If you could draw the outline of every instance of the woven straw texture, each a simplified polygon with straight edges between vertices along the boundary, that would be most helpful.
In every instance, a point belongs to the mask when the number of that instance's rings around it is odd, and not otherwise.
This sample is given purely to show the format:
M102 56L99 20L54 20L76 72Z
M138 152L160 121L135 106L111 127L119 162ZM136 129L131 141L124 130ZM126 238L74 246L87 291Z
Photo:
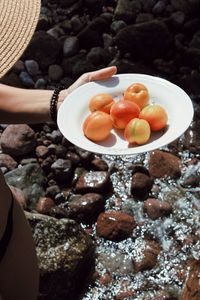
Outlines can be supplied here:
M28 45L35 30L39 16L40 10L40 0L0 0L0 78L9 70L20 57Z

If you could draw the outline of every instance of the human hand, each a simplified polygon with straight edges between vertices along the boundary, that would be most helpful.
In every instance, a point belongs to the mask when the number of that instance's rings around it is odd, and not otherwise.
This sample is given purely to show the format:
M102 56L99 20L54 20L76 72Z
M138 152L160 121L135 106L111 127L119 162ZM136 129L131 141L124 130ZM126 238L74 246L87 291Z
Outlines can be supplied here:
M82 85L92 81L99 80L103 80L107 79L116 74L117 70L116 66L110 66L112 67L107 67L99 70L86 73L85 73L78 78L68 89L61 91L58 103L58 109L67 95L68 95L77 88Z

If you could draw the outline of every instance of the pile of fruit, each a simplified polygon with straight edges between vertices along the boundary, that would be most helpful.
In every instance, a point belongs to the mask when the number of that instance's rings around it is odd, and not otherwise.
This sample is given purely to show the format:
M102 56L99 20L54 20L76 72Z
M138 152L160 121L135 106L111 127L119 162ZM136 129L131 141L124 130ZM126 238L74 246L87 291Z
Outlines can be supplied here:
M153 131L159 131L165 128L167 124L168 118L166 110L161 105L154 103L155 104L150 103L149 91L145 85L141 83L133 83L124 91L122 99L116 102L110 94L104 93L94 95L89 101L89 105L90 115L84 120L83 127L84 135L89 139L95 142L99 142L109 138L110 133L113 128L124 130L124 137L128 142L130 144L136 144L141 145L147 143Z

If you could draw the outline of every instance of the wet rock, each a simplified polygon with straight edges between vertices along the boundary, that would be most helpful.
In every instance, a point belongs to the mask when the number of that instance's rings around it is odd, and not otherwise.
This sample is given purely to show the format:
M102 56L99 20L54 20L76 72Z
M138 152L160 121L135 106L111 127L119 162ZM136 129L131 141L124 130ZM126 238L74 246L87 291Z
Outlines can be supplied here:
M93 159L91 163L91 167L95 170L100 171L108 171L108 167L109 169L108 165L105 160L96 158L94 159Z
M38 213L45 214L49 214L51 210L51 208L55 206L55 202L51 198L47 197L40 197L36 205L36 210Z
M126 275L131 274L132 276L133 272L133 266L131 262L131 259L125 255L122 251L117 250L115 251L111 251L111 253L106 253L106 250L104 254L104 252L98 253L98 259L102 266L111 274L117 274L115 273Z
M107 211L100 214L97 220L96 230L99 237L102 237L106 239L116 241L120 241L125 239L131 236L132 234L133 229L136 225L133 217L128 214L121 211Z
M173 154L158 150L154 150L156 151L151 152L149 158L148 165L149 163L149 171L150 175L154 178L158 178L167 177L176 178L180 177L181 173L181 161L177 156L173 155Z
M5 167L8 171L12 170L16 168L18 164L9 154L6 154L0 153L0 168Z
M27 208L27 200L25 195L23 191L20 189L16 187L9 185L11 186L9 186L15 199L20 205L25 211Z
M105 201L101 194L94 193L86 193L85 195L81 196L77 199L75 199L69 202L68 206L69 210L69 217L76 220L76 221L86 223L91 223L95 222L99 214L103 211L104 211L104 207Z
M133 258L133 265L136 273L139 272L146 270L152 269L157 263L157 258L160 251L160 246L157 242L151 241L145 241L144 249L143 254L141 257Z
M24 155L29 153L34 149L36 145L35 132L28 125L24 124L19 124L21 125L9 125L4 131L1 136L0 141L1 147L4 153L10 154L10 155L15 157L18 156Z
M51 169L55 177L58 181L67 182L72 176L72 170L73 172L72 164L70 160L66 159L59 158L51 165Z
M132 193L133 197L138 198L141 200L146 199L148 196L151 190L153 185L153 181L151 177L145 174L140 172L137 172L133 174L131 184L131 195Z
M161 217L168 216L171 214L172 210L172 206L168 203L164 201L160 201L156 199L152 198L148 198L144 203L144 212L146 212L149 217L153 220L157 220L156 219Z
M118 0L116 8L114 12L114 17L116 20L120 20L124 21L128 23L132 22L133 23L135 19L141 8L141 4L137 1L123 0Z
M43 69L47 67L55 62L57 58L61 48L61 46L58 40L44 31L37 31L32 38L30 43L24 54L27 59L32 59L38 62L39 66Z
M30 163L30 164L22 166L5 174L5 178L7 183L10 185L14 186L22 190L27 200L27 203L28 207L33 208L40 197L44 195L45 192L44 187L46 183L47 179L40 166L36 163Z
M199 133L200 127L200 121L196 121L192 123L190 128L185 132L185 137L183 141L184 148L189 150L190 151L195 153L199 153L200 149L200 141L198 131Z
M40 295L46 299L63 299L65 298L70 300L75 299L77 291L80 291L80 282L84 282L92 266L94 254L94 245L91 238L79 227L75 221L67 219L58 220L54 218L39 214L25 213L32 229L33 237L35 242L40 274Z
M183 300L199 300L200 298L200 284L199 280L200 274L200 262L194 260L190 265L190 270L188 278L186 281L181 298Z
M181 184L182 186L187 188L190 187L199 187L200 185L200 161L199 163L192 165L190 165L184 173L182 178L181 179Z
M86 172L82 175L79 178L76 184L75 189L77 193L87 193L91 192L95 193L99 193L99 192L104 194L108 192L110 190L111 186L110 178L109 177L109 173L104 171L89 171L91 172Z
M174 296L170 294L172 293L165 291L158 291L156 294L155 298L153 299L156 300L176 300L178 299Z
M161 57L166 54L170 46L171 42L171 38L167 28L164 23L157 21L152 21L145 23L141 23L134 25L130 25L123 29L117 34L115 38L117 46L122 53L126 53L128 52L133 53L134 57L138 59L149 60L155 59L157 57ZM148 49L148 51L145 50Z
M133 295L134 297L135 295L136 294L134 290L130 290L130 291L121 292L116 295L114 299L117 300L132 299Z
M105 286L109 285L112 281L112 276L108 273L106 273L99 278L99 282L101 285L105 285Z

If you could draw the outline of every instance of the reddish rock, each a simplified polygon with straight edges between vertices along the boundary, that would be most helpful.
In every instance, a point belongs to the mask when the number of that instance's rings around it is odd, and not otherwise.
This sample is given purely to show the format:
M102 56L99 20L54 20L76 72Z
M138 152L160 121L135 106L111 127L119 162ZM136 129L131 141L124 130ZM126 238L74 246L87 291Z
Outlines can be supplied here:
M149 217L153 220L158 219L158 218L170 215L172 211L172 206L168 203L164 201L160 201L156 199L152 198L148 198L144 203L144 212L146 212Z
M153 181L151 177L146 174L139 172L135 172L132 177L131 188L131 194L135 197L136 197L142 200L148 197L149 193L150 192L153 185Z
M119 300L132 299L132 298L135 294L135 291L129 290L131 291L126 291L118 293L115 297L115 300Z
M110 177L109 178L109 173L105 171L91 171L89 172L85 172L85 173L81 175L76 184L75 188L77 193L91 193L89 192L98 193L106 193L110 190L111 186Z
M55 205L54 201L51 198L47 197L40 197L36 205L36 209L38 213L45 214L49 214L51 210Z
M1 153L0 156L0 168L3 167L4 167L9 171L15 169L17 167L17 163L10 155Z
M108 273L106 273L99 278L99 282L100 284L105 286L109 285L112 281L112 276Z
M154 300L176 300L176 298L170 295L169 292L165 291L158 291L158 292L155 297Z
M25 124L20 124L18 125L9 125L2 133L0 141L3 152L14 156L19 156L30 153L35 147L36 146L36 142L35 133L30 126L29 126Z
M145 247L143 255L139 261L138 257L136 260L134 257L133 261L132 259L135 272L145 271L144 270L152 269L157 263L157 257L160 251L160 246L157 242L153 241L146 241L145 243Z
M128 214L124 212L120 211L113 211L109 210L111 211L107 211L100 214L97 220L96 231L97 231L97 235L106 239L116 241L120 241L125 239L131 236L132 234L133 228L136 226L134 218Z
M94 222L102 211L104 211L104 206L105 202L102 196L102 195L95 193L88 193L84 195L69 202L68 206L69 208L69 217L70 217L80 222L87 223Z
M190 270L188 278L186 281L183 291L182 295L181 300L199 300L200 298L200 261L198 261L194 260L191 264L190 266Z
M35 152L36 152L36 156L39 158L46 158L48 156L49 152L49 150L47 146L41 145L39 146L37 146Z
M23 191L19 188L13 186L9 186L12 192L14 197L20 205L24 210L27 208L27 200Z
M173 154L158 150L157 150L150 152L149 163L148 161L149 167L149 171L150 175L154 178L161 178L166 177L177 178L181 176L181 161L177 156L173 155Z
M106 162L105 161L101 159L96 158L92 160L91 165L94 170L101 171L106 171L108 170L108 166Z

